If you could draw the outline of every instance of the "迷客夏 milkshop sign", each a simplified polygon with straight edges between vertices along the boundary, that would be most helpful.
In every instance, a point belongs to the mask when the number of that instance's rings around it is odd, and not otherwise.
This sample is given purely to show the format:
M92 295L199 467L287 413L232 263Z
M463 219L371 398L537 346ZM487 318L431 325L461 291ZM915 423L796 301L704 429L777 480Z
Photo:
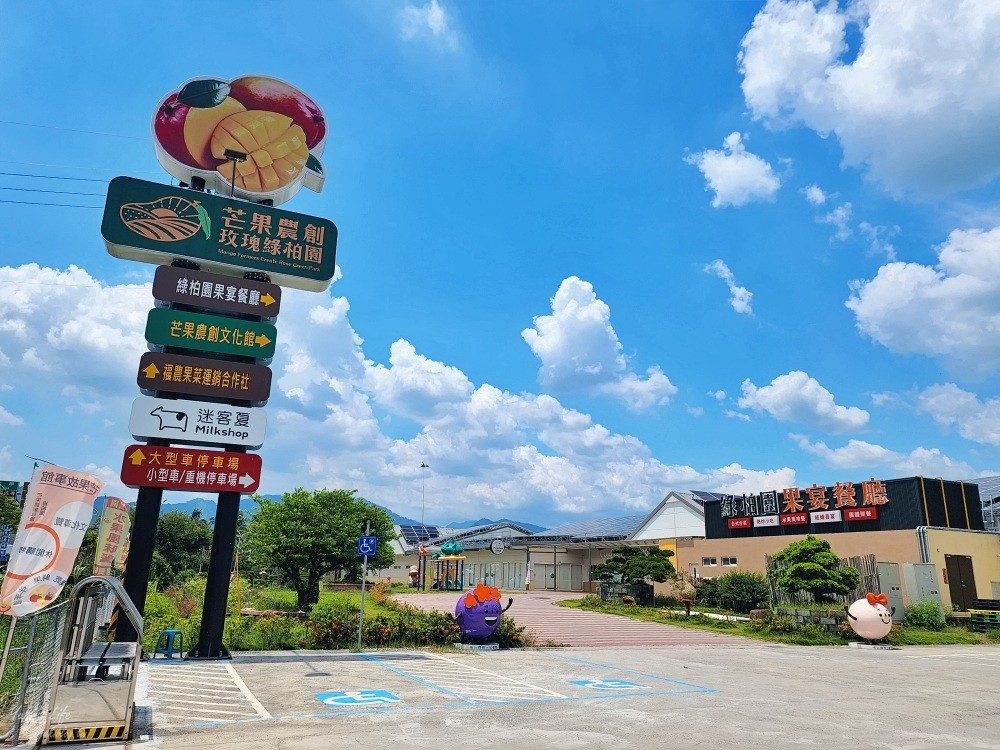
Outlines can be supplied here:
M312 291L323 291L329 287L335 271L337 228L331 221L211 193L117 176L110 183L102 223L101 231L110 255L120 258L167 265L179 259L197 262L202 270L233 276L249 271L265 273L278 285Z

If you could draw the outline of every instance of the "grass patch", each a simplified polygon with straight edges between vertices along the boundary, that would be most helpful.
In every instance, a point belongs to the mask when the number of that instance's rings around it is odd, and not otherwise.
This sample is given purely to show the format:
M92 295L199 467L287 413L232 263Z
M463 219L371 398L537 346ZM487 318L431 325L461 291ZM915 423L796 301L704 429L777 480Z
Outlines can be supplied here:
M602 612L638 620L660 623L695 629L732 634L764 641L797 645L820 646L846 645L853 638L839 633L832 633L817 625L798 625L791 618L778 616L768 621L750 621L719 620L702 615L687 616L682 613L672 613L656 608L601 601L596 595L558 602L559 606ZM938 631L919 628L894 626L886 641L894 645L951 645L1000 644L1000 630L982 633L974 632L962 627L950 626Z

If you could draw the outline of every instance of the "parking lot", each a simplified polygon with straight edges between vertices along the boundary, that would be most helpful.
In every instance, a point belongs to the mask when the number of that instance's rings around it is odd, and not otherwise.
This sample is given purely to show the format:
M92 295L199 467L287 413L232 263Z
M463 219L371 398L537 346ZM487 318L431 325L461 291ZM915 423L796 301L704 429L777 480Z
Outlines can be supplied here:
M1000 748L1000 710L992 695L1000 668L1000 647L913 647L892 651L784 646L741 642L735 645L595 649L575 648L469 653L427 651L241 653L232 663L157 662L147 666L140 702L151 706L152 733L131 743L136 748L238 748L261 746L282 748L387 747L400 743L420 749L500 744L518 748L598 748L699 747L757 748L842 747L891 748Z

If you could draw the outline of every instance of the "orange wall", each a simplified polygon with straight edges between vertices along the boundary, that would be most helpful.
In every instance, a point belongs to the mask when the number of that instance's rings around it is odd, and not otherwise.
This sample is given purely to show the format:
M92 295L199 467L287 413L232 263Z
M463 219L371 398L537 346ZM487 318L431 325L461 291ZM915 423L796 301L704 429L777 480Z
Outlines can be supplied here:
M765 555L772 555L792 543L805 538L805 534L731 539L679 539L677 543L676 567L679 572L688 572L692 563L697 566L699 577L717 577L733 570L765 572ZM848 532L825 535L816 535L828 540L834 553L843 558L859 555L875 554L877 561L905 563L920 562L918 542L915 529L905 530L857 532ZM704 557L715 557L718 564L712 568L701 565ZM737 557L737 566L722 566L722 557Z

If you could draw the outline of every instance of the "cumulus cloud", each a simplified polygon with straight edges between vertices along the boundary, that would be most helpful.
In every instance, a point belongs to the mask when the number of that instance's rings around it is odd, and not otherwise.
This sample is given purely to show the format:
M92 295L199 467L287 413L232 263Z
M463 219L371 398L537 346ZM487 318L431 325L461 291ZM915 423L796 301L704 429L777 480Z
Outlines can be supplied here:
M811 205L816 206L822 205L826 201L827 197L824 191L818 185L810 185L805 188L802 191L806 199Z
M348 487L369 499L410 515L421 506L421 463L426 463L426 508L428 520L443 522L464 515L524 513L541 520L562 514L607 515L648 511L670 489L756 491L782 485L793 470L746 468L737 463L704 469L658 459L640 439L613 431L548 394L510 393L486 383L474 384L460 369L428 357L403 338L390 346L387 362L378 362L350 324L348 300L330 293L326 295L288 293L283 299L272 391L266 410L268 424L262 492L277 493L297 487ZM3 365L4 399L0 420L5 426L25 413L20 405L35 400L44 405L17 426L19 440L49 459L85 468L105 480L108 493L135 497L116 477L123 450L131 440L126 427L130 401L136 396L135 369L144 346L142 329L150 303L150 285L107 285L79 269L61 270L24 266L0 269L0 280L16 279L2 303L0 336L10 361ZM603 322L604 345L588 351L601 353L612 373L596 385L634 391L620 397L636 401L675 390L654 371L641 378L628 370L600 302L590 292L581 305ZM114 346L94 337L79 339L65 333L82 318L107 329ZM0 445L0 468L16 469L10 445ZM93 311L109 305L114 314ZM572 280L567 289L581 291ZM67 421L65 409L75 410Z
M954 230L942 246L937 247L938 264L934 267L913 263L893 262L882 266L872 280L851 282L852 292L845 305L854 313L858 331L894 352L921 354L940 358L953 368L980 375L995 371L1000 365L1000 304L1000 226L989 230Z
M780 181L770 164L760 157L747 151L739 132L733 132L724 139L722 150L706 150L686 157L685 161L696 166L705 177L708 189L715 193L711 205L717 208L725 206L739 207L754 201L771 201L780 186Z
M995 136L995 124L1000 117L1000 56L996 52L996 30L1000 24L1000 5L978 0L910 0L904 3L876 0L847 4L842 10L835 1L818 5L809 0L768 0L742 41L739 63L745 100L754 117L776 126L799 122L823 135L832 133L840 140L846 164L867 168L875 179L894 191L912 189L927 193L941 193L986 184L1000 173L1000 141ZM849 26L856 25L861 40L853 60L847 40Z
M745 413L730 409L726 409L728 410L724 410L723 415L728 418L735 419L746 422L750 422L751 420L750 416Z
M803 371L792 371L775 378L768 386L758 387L748 379L742 382L742 394L737 403L742 408L767 413L779 421L796 423L833 433L841 433L862 429L869 421L869 412L857 407L846 407L835 404L833 395L816 380Z
M753 294L744 287L738 285L733 274L725 262L717 259L703 268L704 272L712 274L723 280L728 286L730 293L730 304L737 313L753 315L751 303Z
M453 25L453 19L443 5L436 0L432 0L424 6L407 5L400 11L399 18L401 36L408 41L414 41L421 40L432 44L444 50L455 51L459 49L459 36Z
M24 419L12 413L0 405L0 424L11 426L18 426L23 424Z
M722 389L714 391L709 391L708 395L712 397L718 401L723 401L726 397L726 392Z
M926 475L944 477L950 479L964 479L975 475L974 469L966 463L954 460L943 454L937 449L916 448L907 454L890 450L878 445L853 439L839 448L830 448L823 442L811 442L804 436L790 433L789 438L798 444L801 449L824 460L829 466L840 469L860 470L864 474L875 474L884 469L892 472L898 476Z
M976 394L964 390L952 383L929 386L916 397L917 410L929 414L939 425L950 428L954 426L962 437L978 443L990 445L1000 445L1000 399L995 398L980 401Z
M869 241L869 252L873 255L885 255L887 260L895 261L897 257L895 248L891 241L893 237L899 234L901 229L898 225L884 226L873 225L866 221L862 221L858 227L863 236Z
M850 238L852 231L850 224L852 212L852 203L846 202L816 220L822 223L833 225L836 229L835 237L837 240L844 241Z
M668 403L677 390L659 367L650 367L644 379L631 371L617 335L610 322L610 308L597 297L591 284L572 275L563 281L551 301L552 314L537 316L533 319L534 327L522 330L522 337L542 364L539 371L539 382L547 389L564 392L578 390L604 394L621 399L631 409L643 409Z

